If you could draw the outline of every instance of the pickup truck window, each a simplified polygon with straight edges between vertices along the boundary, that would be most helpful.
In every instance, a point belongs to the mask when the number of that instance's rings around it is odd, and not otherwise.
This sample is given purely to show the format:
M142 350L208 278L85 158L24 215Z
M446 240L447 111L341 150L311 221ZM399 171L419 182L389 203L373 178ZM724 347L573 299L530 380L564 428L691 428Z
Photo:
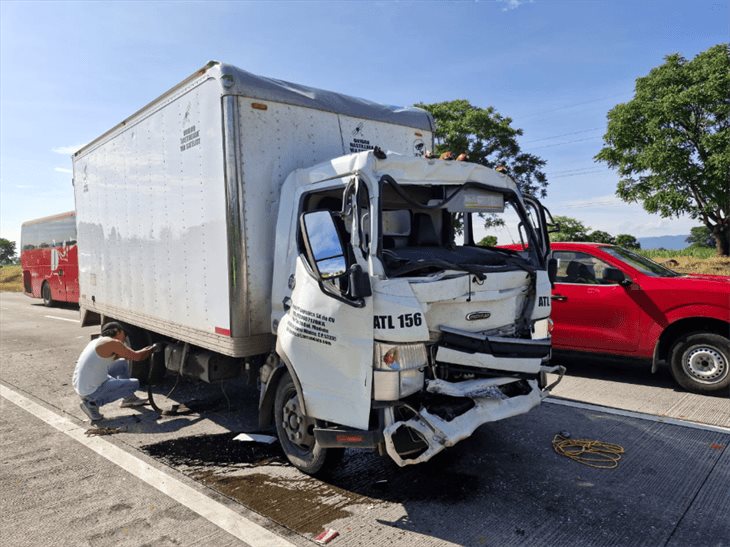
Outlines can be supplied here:
M682 275L656 263L647 258L629 251L621 247L603 247L602 250L608 254L628 264L646 275L654 277L677 277Z
M586 253L567 251L553 251L553 257L558 260L558 269L556 279L556 283L591 284L616 284L603 278L604 270L612 266L593 256Z

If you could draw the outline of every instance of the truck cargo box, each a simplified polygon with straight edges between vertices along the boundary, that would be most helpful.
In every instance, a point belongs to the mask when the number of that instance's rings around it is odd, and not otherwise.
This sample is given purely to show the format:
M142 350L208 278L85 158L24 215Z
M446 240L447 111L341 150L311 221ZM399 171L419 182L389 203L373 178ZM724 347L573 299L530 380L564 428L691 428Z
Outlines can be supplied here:
M348 96L258 76L219 62L212 62L77 152L73 158L79 251L80 308L83 314L92 312L227 355L240 357L265 353L273 346L270 299L277 215L282 185L289 172L341 155L378 147L408 155L421 155L433 146L433 125L431 116L421 109L384 106Z

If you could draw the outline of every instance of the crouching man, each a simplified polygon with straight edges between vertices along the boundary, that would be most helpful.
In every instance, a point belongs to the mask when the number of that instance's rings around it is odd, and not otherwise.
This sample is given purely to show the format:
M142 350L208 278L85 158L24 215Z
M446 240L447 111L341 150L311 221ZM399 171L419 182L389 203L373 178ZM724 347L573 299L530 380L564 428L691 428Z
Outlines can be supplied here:
M136 396L135 392L139 387L139 380L129 378L129 361L137 361L144 360L152 353L154 345L135 351L124 345L127 336L121 325L115 321L102 325L101 337L91 341L80 354L72 378L73 387L82 400L80 407L92 422L103 419L99 409L104 405L120 399L122 408L145 405L146 401Z

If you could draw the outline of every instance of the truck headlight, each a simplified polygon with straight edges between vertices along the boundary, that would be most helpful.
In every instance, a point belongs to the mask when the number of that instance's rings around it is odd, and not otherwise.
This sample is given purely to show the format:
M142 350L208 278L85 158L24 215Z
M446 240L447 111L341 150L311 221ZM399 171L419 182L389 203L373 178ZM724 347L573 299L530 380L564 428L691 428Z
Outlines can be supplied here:
M398 345L379 343L375 343L374 355L373 399L380 401L393 401L401 399L422 389L424 384L424 370L427 363L428 355L424 344L402 344Z

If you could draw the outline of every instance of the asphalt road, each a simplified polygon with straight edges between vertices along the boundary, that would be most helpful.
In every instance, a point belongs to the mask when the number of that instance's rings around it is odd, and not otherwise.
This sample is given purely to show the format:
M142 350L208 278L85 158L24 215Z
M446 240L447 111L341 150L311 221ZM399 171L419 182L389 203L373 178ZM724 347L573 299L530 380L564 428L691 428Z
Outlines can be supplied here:
M652 376L646 368L599 362L574 362L554 401L526 415L482 427L474 436L426 464L402 469L372 453L347 451L343 463L324 480L309 478L287 465L277 447L232 441L236 433L256 430L256 391L241 380L218 386L168 381L155 398L163 408L184 400L199 412L184 416L159 416L146 407L141 410L104 406L105 426L120 429L115 435L86 437L88 427L69 382L74 363L94 328L80 328L74 308L45 308L20 294L0 293L0 537L5 545L309 545L322 530L333 529L340 533L330 546L376 545L730 545L730 432L730 401L724 397L700 396L677 391L666 373ZM626 450L617 468L611 470L590 468L555 454L550 443L555 433L560 432L620 444ZM610 406L605 410L582 403ZM169 399L162 395L174 389Z

